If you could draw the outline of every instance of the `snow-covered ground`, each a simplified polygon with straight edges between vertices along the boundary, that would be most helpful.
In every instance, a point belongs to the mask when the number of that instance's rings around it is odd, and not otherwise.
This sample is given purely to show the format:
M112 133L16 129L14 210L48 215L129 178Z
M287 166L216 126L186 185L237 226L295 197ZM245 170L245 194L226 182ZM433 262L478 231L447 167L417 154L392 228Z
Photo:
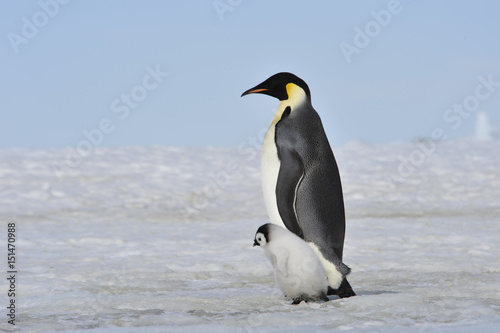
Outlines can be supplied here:
M0 194L1 246L6 248L7 223L14 222L17 227L17 330L28 332L207 332L300 332L341 330L361 332L499 332L500 325L500 141L479 142L462 140L437 144L427 142L393 145L375 145L356 143L334 149L342 175L347 213L347 227L344 260L352 269L349 281L359 296L347 299L332 298L330 302L291 306L274 283L271 266L261 248L252 248L253 236L259 226L267 222L260 186L259 167L260 152L248 145L237 149L147 147L97 148L89 156L68 158L66 149L56 150L13 149L0 151ZM6 314L7 282L0 284L0 306ZM0 330L11 331L6 315L1 314ZM1 266L7 271L5 255Z

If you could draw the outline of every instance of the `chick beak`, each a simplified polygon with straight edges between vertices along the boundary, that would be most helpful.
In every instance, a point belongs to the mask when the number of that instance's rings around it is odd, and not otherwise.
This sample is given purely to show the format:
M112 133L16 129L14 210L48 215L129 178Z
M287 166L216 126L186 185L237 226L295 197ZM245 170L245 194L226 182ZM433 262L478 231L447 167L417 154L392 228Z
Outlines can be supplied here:
M254 240L253 247L258 246L260 246L258 242L256 241L258 240Z

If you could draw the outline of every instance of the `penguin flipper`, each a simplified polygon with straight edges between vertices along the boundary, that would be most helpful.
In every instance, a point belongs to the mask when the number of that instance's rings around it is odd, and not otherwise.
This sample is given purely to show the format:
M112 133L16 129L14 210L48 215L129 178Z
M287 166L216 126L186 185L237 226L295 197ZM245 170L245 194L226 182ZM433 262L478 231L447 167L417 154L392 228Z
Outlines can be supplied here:
M287 278L289 274L288 269L288 262L290 253L287 249L283 248L280 248L275 250L281 252L278 254L273 254L274 261L276 264L276 268L281 275Z
M295 211L296 191L304 174L304 167L302 161L297 153L290 149L280 149L279 156L281 162L276 187L276 194L278 210L283 222L287 228L289 230L298 236L304 238L303 232L299 225Z

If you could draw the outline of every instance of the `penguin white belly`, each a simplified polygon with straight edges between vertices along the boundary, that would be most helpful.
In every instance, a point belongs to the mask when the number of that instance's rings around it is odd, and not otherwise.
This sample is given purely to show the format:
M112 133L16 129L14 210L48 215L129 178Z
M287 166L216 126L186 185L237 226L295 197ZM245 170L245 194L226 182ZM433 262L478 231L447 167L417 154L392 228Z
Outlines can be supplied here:
M279 225L286 228L279 213L277 204L276 193L276 187L280 166L280 162L275 142L275 122L269 128L264 137L261 160L261 173L263 193L267 210L271 223Z

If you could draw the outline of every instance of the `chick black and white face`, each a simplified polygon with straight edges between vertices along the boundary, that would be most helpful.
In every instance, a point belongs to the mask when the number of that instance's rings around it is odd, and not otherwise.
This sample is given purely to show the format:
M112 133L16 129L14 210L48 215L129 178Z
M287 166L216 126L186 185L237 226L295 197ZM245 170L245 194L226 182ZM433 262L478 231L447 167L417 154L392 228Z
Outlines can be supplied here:
M257 232L255 236L254 242L254 246L260 246L262 247L266 245L267 244L267 240L264 234L260 232Z

